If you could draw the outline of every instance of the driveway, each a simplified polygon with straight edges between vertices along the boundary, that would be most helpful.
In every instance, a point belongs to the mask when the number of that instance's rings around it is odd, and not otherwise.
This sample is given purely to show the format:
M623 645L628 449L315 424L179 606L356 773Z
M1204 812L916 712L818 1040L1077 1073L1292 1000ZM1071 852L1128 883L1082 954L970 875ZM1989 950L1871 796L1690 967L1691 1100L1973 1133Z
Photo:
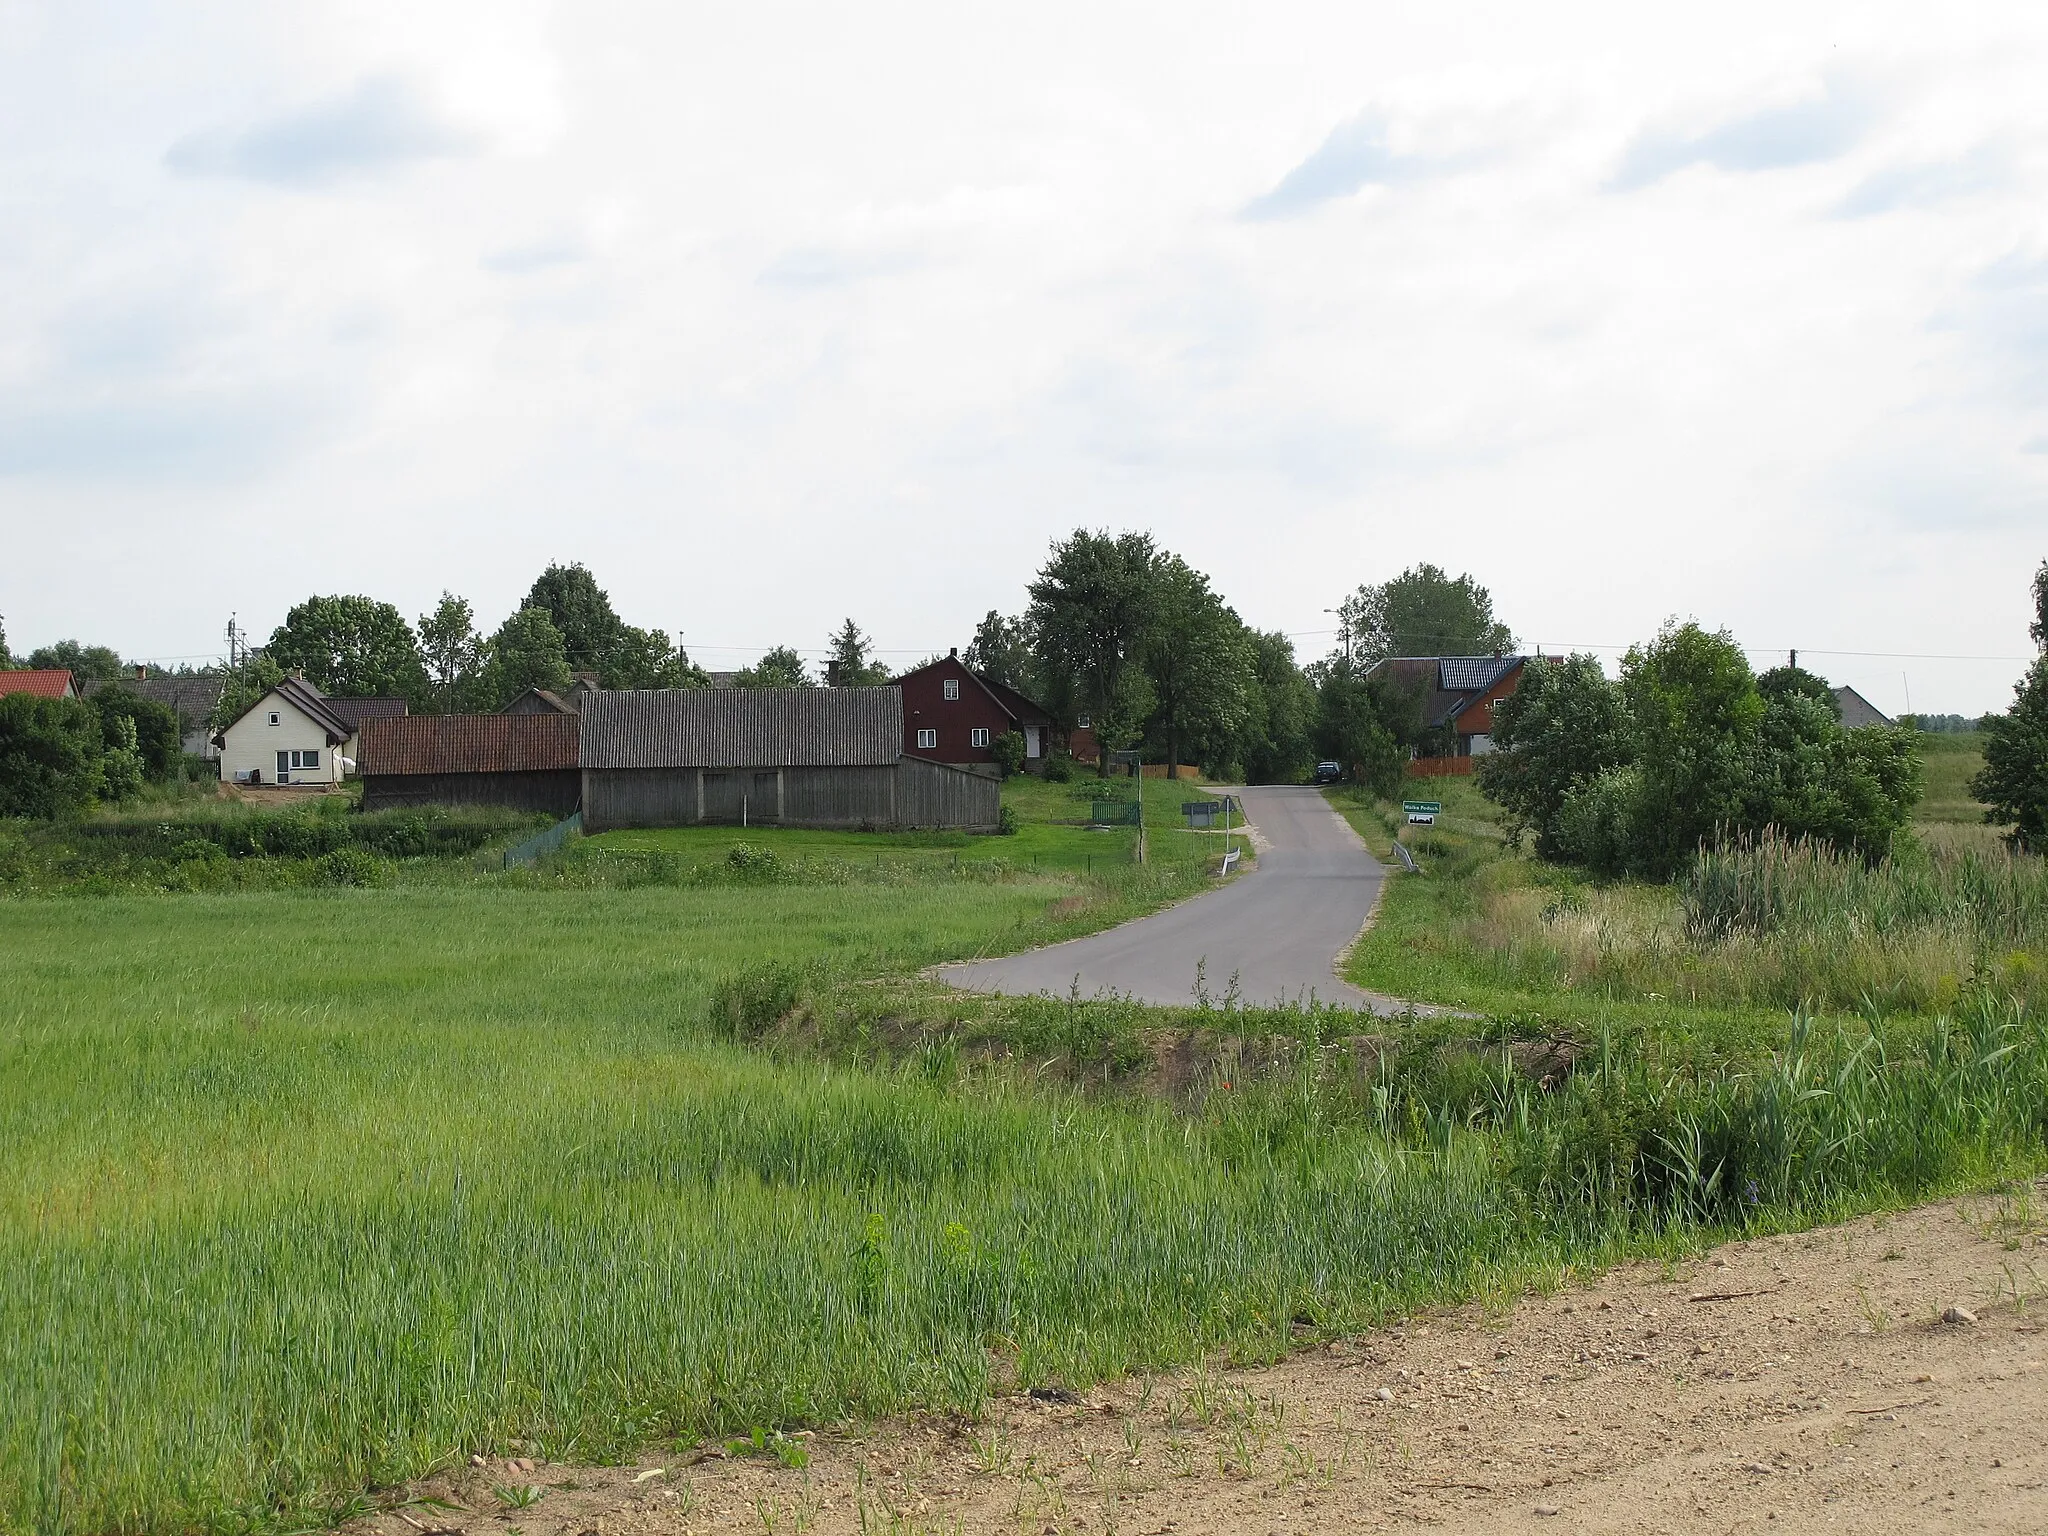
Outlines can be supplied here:
M1011 957L946 966L936 974L962 989L1013 994L1067 994L1077 980L1083 997L1111 991L1157 1005L1193 1004L1198 964L1208 993L1220 1002L1235 976L1237 997L1248 1006L1310 999L1390 1014L1404 1005L1360 991L1335 975L1334 958L1362 931L1386 871L1316 789L1303 786L1271 786L1237 791L1258 834L1257 869L1225 885L1148 917L1088 937Z

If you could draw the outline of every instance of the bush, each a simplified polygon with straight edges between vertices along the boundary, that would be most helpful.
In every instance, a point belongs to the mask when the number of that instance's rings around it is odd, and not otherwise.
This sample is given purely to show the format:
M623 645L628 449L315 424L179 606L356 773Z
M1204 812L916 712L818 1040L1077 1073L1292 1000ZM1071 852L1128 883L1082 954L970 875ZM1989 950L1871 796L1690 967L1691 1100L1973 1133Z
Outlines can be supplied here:
M46 819L76 813L92 803L107 788L102 763L104 752L100 718L81 700L36 698L22 693L0 697L0 815Z
M1010 730L995 737L991 745L991 751L1002 777L1009 778L1021 770L1026 759L1027 743L1021 732Z
M744 878L773 882L782 879L785 874L781 859L772 849L741 842L732 846L727 855L726 863L729 871Z
M805 977L799 968L785 963L771 962L728 973L714 981L709 1004L712 1024L735 1040L745 1041L755 1039L795 1009L803 996Z
M345 847L323 855L312 862L315 874L322 883L339 886L366 887L380 884L383 873L382 862L374 855L360 848Z
M1006 802L999 806L997 829L999 835L1015 835L1019 828L1019 822L1013 807Z
M159 702L141 697L126 687L114 686L97 689L87 700L101 721L104 744L109 751L124 749L137 753L142 771L151 781L169 780L179 768L182 756L182 736L176 711Z
M1046 761L1044 776L1048 782L1065 784L1072 781L1076 771L1074 759L1063 751L1050 755Z

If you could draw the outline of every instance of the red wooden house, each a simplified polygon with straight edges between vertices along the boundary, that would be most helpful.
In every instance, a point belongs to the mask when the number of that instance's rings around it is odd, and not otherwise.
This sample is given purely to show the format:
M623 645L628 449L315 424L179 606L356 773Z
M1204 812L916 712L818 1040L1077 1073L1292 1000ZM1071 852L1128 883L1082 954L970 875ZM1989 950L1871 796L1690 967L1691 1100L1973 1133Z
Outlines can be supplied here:
M1431 755L1418 754L1409 765L1409 772L1424 776L1469 774L1492 746L1493 712L1500 700L1516 691L1527 656L1489 656L1485 657L1406 657L1383 659L1366 674L1370 678L1390 679L1415 691L1424 731L1440 745Z
M959 766L995 770L994 739L1012 730L1023 736L1026 745L1025 770L1037 772L1043 767L1053 722L1050 714L1017 691L971 670L959 660L957 648L946 657L894 679L903 696L904 755Z

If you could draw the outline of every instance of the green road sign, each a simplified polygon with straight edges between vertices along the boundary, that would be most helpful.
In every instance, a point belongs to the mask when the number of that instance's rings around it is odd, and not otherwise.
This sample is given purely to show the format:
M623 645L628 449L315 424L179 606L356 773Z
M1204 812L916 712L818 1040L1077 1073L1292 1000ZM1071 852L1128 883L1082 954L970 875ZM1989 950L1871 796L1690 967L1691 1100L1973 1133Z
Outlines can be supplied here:
M1441 812L1441 803L1437 801L1406 801L1403 806L1404 812L1434 815Z

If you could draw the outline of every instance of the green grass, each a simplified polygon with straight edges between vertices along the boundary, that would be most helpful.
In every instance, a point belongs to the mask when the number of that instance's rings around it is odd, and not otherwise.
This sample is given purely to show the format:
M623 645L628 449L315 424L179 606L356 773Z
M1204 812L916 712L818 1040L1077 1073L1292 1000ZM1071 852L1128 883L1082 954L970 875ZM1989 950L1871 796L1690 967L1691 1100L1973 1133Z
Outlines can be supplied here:
M994 1386L1088 1379L1224 1350L1250 1360L1284 1353L1296 1330L1346 1330L1430 1301L1555 1282L1571 1268L1693 1241L1679 1216L1767 1225L2031 1166L2020 1126L2048 1068L2048 1035L2022 1019L1920 1067L1908 1062L1823 1106L1797 1082L1766 1102L1736 1081L1671 1101L1657 1073L1586 1078L1554 1103L1504 1059L1428 1053L1372 1076L1312 1042L1267 1084L1212 1089L1183 1116L1146 1101L1081 1102L1014 1075L962 1079L929 1052L897 1075L755 1056L711 1033L709 999L736 968L816 960L896 970L1022 930L1059 884L946 882L917 888L558 892L474 887L0 903L0 1118L10 1152L0 1189L0 1528L76 1532L295 1525L356 1495L519 1436L559 1459L627 1454L650 1439L835 1420L919 1403L974 1412ZM1805 1170L1743 1206L1667 1169L1673 1139L1727 1164L1730 1189L1778 1168ZM1936 1092L1956 1125L1946 1140L1916 1141ZM1760 1164L1753 1120L1768 1109L1786 1145ZM1852 1143L1825 1116L1852 1102L1870 1123ZM1796 1069L1840 1073L1848 1048Z
M918 1405L975 1414L991 1391L1184 1363L1218 1349L1247 1362L1440 1301L1554 1285L1628 1254L1677 1252L1717 1232L1769 1230L2039 1170L2048 1087L2048 1019L1973 993L1955 1019L1839 1032L1779 1019L1777 1057L1703 1069L1663 1034L1596 1031L1562 1077L1514 1054L1515 1027L1417 1022L1376 1043L1329 1016L1216 1015L1191 1027L1264 1032L1231 1060L1257 1069L1207 1075L1169 1102L1112 1090L1074 1094L1038 1069L1050 1053L1116 1066L1170 1015L1123 1004L1020 1003L997 1021L899 978L935 960L1061 938L1195 888L1185 848L1214 844L1159 820L1154 865L1023 869L898 839L867 877L808 879L866 844L795 843L770 882L576 884L572 861L500 877L372 888L0 901L0 1532L292 1531L360 1509L364 1494L520 1438L554 1461L625 1456L653 1443L833 1422ZM1444 786L1445 826L1415 841L1432 875L1396 888L1445 902L1504 861L1461 786ZM1120 836L1058 825L1094 788L1018 785L1052 849ZM914 1050L867 1050L908 998L922 1011ZM810 1005L840 1010L818 1029L845 1052L810 1049L786 1021ZM1151 782L1147 808L1175 808L1188 787ZM980 1060L967 1047L1008 1042L1021 1054Z
M1916 821L1927 823L1957 823L1981 826L1985 807L1968 791L1968 781L1982 769L1984 737L1981 732L1953 733L1923 733L1916 738L1924 774L1924 793L1914 812Z

